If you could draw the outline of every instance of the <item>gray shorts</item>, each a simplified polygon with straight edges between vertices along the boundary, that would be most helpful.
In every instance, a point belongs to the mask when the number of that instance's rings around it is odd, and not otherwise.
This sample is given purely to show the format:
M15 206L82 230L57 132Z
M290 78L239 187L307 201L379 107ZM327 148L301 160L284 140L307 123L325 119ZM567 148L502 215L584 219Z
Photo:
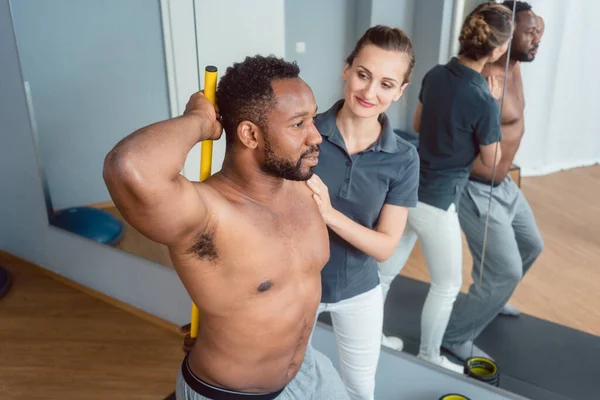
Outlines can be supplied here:
M328 358L321 353L315 350L309 345L306 351L305 357L301 367L295 378L278 394L260 394L236 392L206 384L193 375L186 367L186 360L182 365L177 377L176 400L199 400L210 399L214 400L261 399L294 400L349 400L349 397L338 373ZM200 394L190 386L201 389L206 395Z

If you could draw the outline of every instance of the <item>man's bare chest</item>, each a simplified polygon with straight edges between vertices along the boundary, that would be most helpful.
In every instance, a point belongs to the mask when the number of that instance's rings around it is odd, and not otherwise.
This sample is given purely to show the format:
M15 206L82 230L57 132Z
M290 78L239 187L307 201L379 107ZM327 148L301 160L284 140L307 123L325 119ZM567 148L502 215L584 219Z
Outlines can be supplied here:
M215 243L227 253L236 258L241 256L245 259L258 258L258 263L271 263L276 260L296 269L312 268L313 265L323 264L327 261L329 248L327 230L315 204L299 201L293 201L286 207L277 210L261 209L250 207L244 207L238 208L220 221L220 232L215 237Z
M506 82L506 86L502 108L502 124L507 125L514 124L522 120L524 116L524 112L525 102L522 82L520 73L513 73Z

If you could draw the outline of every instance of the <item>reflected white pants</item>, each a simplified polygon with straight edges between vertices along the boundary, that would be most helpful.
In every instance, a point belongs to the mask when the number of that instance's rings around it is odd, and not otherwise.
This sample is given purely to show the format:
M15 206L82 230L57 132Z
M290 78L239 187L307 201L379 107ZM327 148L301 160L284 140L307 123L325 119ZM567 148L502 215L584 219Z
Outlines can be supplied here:
M454 203L446 211L418 201L417 207L409 209L407 225L400 242L393 255L383 263L379 263L379 270L384 304L391 283L403 268L418 237L430 274L431 285L422 310L421 321L421 338L419 355L426 359L434 359L439 358L442 341L452 310L455 301L462 285L462 245L461 228Z
M375 378L381 347L381 339L383 324L383 300L380 284L372 290L336 303L321 303L318 309L317 316L322 312L330 312L339 356L339 369L340 375L349 395L352 400L374 400Z

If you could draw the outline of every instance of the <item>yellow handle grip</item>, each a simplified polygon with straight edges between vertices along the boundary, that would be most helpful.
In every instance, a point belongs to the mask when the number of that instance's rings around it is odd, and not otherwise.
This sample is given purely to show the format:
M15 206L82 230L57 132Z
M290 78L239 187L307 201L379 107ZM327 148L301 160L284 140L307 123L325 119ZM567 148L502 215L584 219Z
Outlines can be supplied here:
M201 143L201 158L200 177L200 181L203 181L211 175L213 140L206 140ZM204 95L211 103L215 104L216 98L217 68L214 66L207 66L205 69Z
M210 177L211 173L212 162L213 140L204 140L201 144L200 182L201 182ZM216 100L216 87L218 71L215 66L208 66L205 68L204 91L204 95L211 103L215 104ZM191 323L190 334L190 338L196 338L198 334L200 317L199 311L196 305L192 303Z

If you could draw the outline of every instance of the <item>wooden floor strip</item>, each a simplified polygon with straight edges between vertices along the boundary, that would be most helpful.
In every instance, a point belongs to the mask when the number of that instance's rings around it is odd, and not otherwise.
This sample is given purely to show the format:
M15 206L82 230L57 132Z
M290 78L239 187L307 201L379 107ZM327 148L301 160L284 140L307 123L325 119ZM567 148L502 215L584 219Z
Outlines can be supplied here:
M88 288L83 292L77 284L52 277L42 269L4 253L0 255L0 263L12 273L14 280L10 291L0 302L0 400L37 399L41 400L162 399L174 390L176 374L183 356L181 349L181 336L170 326L152 321L136 312L117 306L112 300L109 305L102 296L90 295Z

